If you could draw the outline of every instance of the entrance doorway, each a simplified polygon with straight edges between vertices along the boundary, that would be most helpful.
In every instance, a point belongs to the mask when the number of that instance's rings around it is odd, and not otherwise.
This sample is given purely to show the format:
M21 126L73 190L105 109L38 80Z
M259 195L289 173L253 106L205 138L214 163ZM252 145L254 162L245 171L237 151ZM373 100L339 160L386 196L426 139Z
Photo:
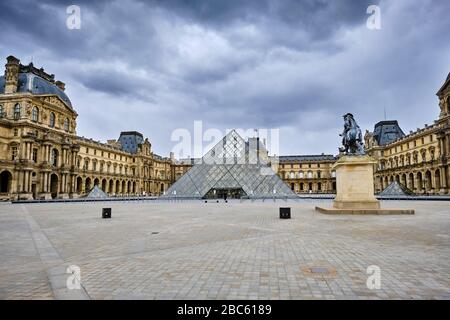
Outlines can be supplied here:
M58 195L58 177L56 174L52 174L50 178L50 190L52 199L56 199Z
M32 191L33 199L37 199L37 188L36 184L32 184Z
M0 175L0 193L9 193L11 188L12 175L11 174L9 171L3 171Z
M227 199L240 199L248 195L245 192L242 188L212 188L207 192L203 198L206 199L225 199L225 195Z

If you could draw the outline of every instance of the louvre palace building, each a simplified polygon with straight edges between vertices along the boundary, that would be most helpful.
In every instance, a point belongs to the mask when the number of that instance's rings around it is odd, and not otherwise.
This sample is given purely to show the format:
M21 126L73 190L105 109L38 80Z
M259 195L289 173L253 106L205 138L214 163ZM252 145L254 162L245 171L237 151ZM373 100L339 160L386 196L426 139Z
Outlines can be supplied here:
M22 65L16 57L8 56L4 76L0 76L0 200L61 199L84 197L95 185L110 196L159 196L165 194L175 182L185 175L193 166L195 159L176 160L172 154L165 158L153 153L150 141L137 131L120 132L118 140L109 140L104 143L78 136L76 130L77 113L70 100L65 93L65 83L55 80L55 76L33 66L34 64ZM380 192L395 180L416 194L450 194L450 170L448 164L450 160L450 74L437 94L439 99L440 117L433 123L406 135L396 121L381 121L375 125L373 132L365 131L365 151L379 161L374 171L375 191ZM334 193L336 188L335 174L332 168L339 155L282 155L272 166L279 177L288 189L296 194L308 193Z

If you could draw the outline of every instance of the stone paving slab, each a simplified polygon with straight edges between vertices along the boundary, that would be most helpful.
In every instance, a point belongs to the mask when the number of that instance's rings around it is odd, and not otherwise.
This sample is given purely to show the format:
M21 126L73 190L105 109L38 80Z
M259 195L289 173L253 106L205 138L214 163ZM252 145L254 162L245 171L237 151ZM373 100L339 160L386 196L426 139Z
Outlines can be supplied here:
M450 299L450 208L447 202L389 202L389 207L416 209L414 216L345 216L323 215L314 211L315 205L330 206L330 200L302 200L297 202L274 201L232 201L228 203L176 202L158 202L72 203L14 205L0 203L0 299ZM381 289L369 290L366 284L368 276L366 269L373 264L381 269ZM70 290L65 285L68 277L67 268L72 265L80 267L81 288ZM292 206L292 220L279 220L278 207ZM101 219L101 209L105 206L112 207L112 220Z

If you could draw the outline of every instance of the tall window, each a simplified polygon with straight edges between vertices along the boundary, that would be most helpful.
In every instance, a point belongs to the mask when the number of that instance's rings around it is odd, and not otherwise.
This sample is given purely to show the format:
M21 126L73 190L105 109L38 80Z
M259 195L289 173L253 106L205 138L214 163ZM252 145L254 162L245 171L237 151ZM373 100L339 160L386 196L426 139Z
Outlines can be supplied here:
M49 122L50 127L53 127L51 128L55 127L55 115L52 111L50 114L50 124Z
M38 151L35 147L32 152L32 158L35 163L37 162L37 157Z
M58 165L58 153L57 149L52 149L51 156L51 165L56 166Z
M4 116L4 109L3 105L0 105L0 118L3 118Z
M64 122L64 130L67 132L69 132L69 120L67 117Z
M21 113L21 108L19 104L16 104L14 108L14 119L16 120L20 119Z
M18 156L18 147L14 146L11 149L11 154L12 152L11 158L12 160L16 160Z
M32 121L34 122L38 122L39 118L39 111L37 107L35 105L32 110Z

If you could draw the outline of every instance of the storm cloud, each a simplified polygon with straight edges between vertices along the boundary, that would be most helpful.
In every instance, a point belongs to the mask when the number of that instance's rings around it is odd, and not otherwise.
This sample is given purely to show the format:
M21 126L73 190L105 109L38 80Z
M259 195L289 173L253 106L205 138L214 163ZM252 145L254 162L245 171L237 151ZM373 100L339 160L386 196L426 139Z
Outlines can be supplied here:
M141 1L137 0L95 1L74 1L81 9L81 30L69 30L66 25L68 3L61 1L6 0L0 3L0 56L16 55L25 65L32 59L35 65L44 68L66 84L66 91L79 114L77 134L100 140L117 138L121 130L138 130L148 137L157 153L167 155L175 143L170 141L171 133L178 128L193 129L194 120L202 120L204 128L217 128L223 130L231 128L280 128L281 154L300 154L337 153L343 113L352 112L363 130L372 130L375 123L384 119L385 109L388 119L397 119L406 133L438 118L439 107L435 94L450 70L450 17L450 3L445 0L412 1L408 0L340 1L311 0L301 1L250 0L246 1L192 0ZM379 5L381 12L381 30L370 30L366 27L367 7L372 4Z

